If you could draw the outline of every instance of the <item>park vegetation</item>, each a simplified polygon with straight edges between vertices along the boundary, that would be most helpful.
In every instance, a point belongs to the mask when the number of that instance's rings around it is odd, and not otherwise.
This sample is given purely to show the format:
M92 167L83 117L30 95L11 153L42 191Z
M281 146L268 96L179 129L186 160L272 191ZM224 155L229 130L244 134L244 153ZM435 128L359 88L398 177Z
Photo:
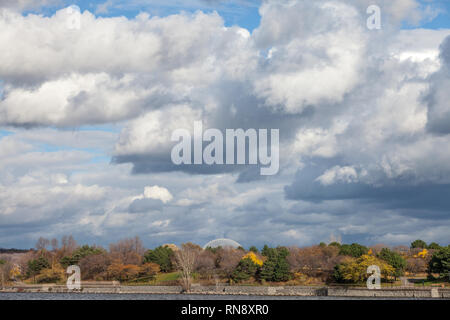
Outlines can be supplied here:
M149 249L145 249L139 237L124 239L109 245L108 249L94 245L85 245L79 246L72 236L65 236L60 240L39 238L34 249L9 251L4 249L0 256L0 280L2 286L8 283L64 283L67 279L66 268L71 265L78 265L81 270L82 281L117 281L128 284L182 285L185 290L189 290L193 282L212 285L221 283L247 285L281 284L286 285L319 285L328 284L351 285L362 285L368 279L367 268L373 264L380 267L383 283L393 285L403 276L426 278L428 282L438 282L448 285L450 274L450 246L441 246L436 243L427 244L421 240L413 241L409 247L403 246L391 247L380 245L369 247L359 244L322 243L307 247L270 247L266 245L260 250L254 246L246 250L242 248L221 247L204 249L194 243L186 243L179 246L168 244Z

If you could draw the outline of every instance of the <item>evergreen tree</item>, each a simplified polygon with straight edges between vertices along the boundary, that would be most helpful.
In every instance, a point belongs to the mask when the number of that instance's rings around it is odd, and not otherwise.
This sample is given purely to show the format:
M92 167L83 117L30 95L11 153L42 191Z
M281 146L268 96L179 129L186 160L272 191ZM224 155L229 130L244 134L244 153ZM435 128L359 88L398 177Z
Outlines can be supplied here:
M429 263L428 272L431 273L439 273L441 278L445 279L450 280L450 246L446 247L443 247L439 250L433 253L432 257Z
M278 282L285 281L289 280L291 276L289 269L289 264L287 261L287 256L289 255L289 251L283 247L279 247L275 249L271 248L265 246L263 250L267 259L264 263L262 268L260 277L265 280Z
M411 248L413 249L417 248L426 249L427 247L427 245L425 241L419 239L414 241L411 244Z
M244 281L250 279L251 277L255 277L256 278L258 271L259 267L249 258L246 258L241 260L234 271L232 275L232 279L237 282Z
M259 251L255 246L251 246L249 249L249 251L256 253L259 253Z
M394 277L397 278L403 275L407 264L405 259L399 254L390 250L387 248L383 248L377 256L391 265L395 270Z
M353 257L358 258L363 255L368 253L368 248L362 245L356 243L350 244L352 245L345 244L340 247L339 255L345 255Z
M155 263L159 265L162 272L170 272L173 270L173 266L172 262L174 254L173 250L167 246L163 247L164 246L159 246L153 250L149 250L145 253L144 258L144 262L150 262Z

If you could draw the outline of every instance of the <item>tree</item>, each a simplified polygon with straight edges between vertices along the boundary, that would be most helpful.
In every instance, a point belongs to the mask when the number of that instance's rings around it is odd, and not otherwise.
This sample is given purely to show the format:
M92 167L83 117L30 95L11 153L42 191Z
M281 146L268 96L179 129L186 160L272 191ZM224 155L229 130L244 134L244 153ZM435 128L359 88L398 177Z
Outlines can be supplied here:
M269 245L264 245L263 250L262 248L261 254L266 257L268 257L271 252L273 252L270 250L272 249L267 246Z
M35 282L40 283L56 283L61 281L65 279L66 273L65 275L65 271L60 264L56 264L51 267L46 268L41 270L35 279Z
M407 264L405 259L399 254L390 250L387 248L383 248L377 256L379 258L385 261L391 265L395 270L394 275L395 279L403 275Z
M335 246L310 246L312 247L300 248L295 247L289 248L290 253L287 259L290 266L291 272L300 272L307 275L316 277L319 275L325 278L329 275L329 271L333 270L334 266L342 260L343 256L338 256L339 248Z
M150 262L155 263L159 265L162 272L170 272L173 270L173 266L172 261L174 257L174 253L173 250L168 247L159 246L153 250L149 250L145 253L144 258L144 262Z
M137 265L126 264L123 264L120 260L116 260L108 267L107 271L109 279L113 280L117 280L123 282L133 280L139 277L140 269Z
M175 252L175 260L178 268L181 272L181 284L183 288L186 292L190 291L192 279L192 275L194 271L197 259L201 251L201 248L191 243L185 243L187 244L182 244L182 248Z
M256 275L259 270L260 265L259 267L250 257L245 257L245 258L241 260L234 271L232 275L232 279L237 282L244 281L249 279L252 277L256 277Z
M419 258L411 257L406 260L407 263L406 268L407 271L414 274L421 273L423 273L427 271L427 264L425 260L421 258Z
M107 279L107 272L108 268L111 264L111 260L105 251L100 254L88 255L80 259L79 264L80 268L82 271L82 279L87 280L91 279L96 280L103 280Z
M53 238L50 243L51 243L52 250L55 251L58 249L58 240L55 238Z
M249 248L249 251L256 253L259 253L259 250L256 248L258 247L252 246Z
M218 256L216 265L218 269L222 276L230 279L236 267L244 255L244 253L240 250L235 249L231 248L222 248L216 252Z
M450 247L442 247L441 249L433 253L433 254L429 263L428 268L428 272L431 273L439 273L440 277L443 278L449 279L450 277Z
M36 241L35 247L38 251L46 249L50 244L50 241L48 239L41 237L40 237L37 242Z
M340 248L341 247L341 243L337 242L332 242L328 244L328 246L332 246Z
M434 250L438 250L442 248L441 247L438 243L434 242L433 242L428 245L428 249Z
M119 259L123 264L132 264L137 265L141 264L143 256L145 250L144 249L141 241L138 236L134 238L122 239L116 243L110 244L110 253L113 260Z
M209 251L215 254L224 249L222 246L214 247L210 247L208 246L205 250ZM226 249L228 249L231 247L226 247Z
M271 248L264 246L263 253L267 258L262 267L261 273L260 277L267 281L273 281L278 282L285 281L289 280L291 276L287 259L289 255L289 251L286 247Z
M259 257L253 252L251 251L244 255L242 259L246 259L247 258L251 260L254 264L260 267L263 265L263 260Z
M260 277L262 280L269 281L273 281L274 277L274 274L276 266L276 261L272 259L270 259L265 261L262 268L260 273Z
M12 269L12 264L10 260L11 259L6 258L4 259L0 259L0 284L2 288L5 284L5 282L9 280L11 271Z
M354 243L350 245L346 244L342 245L340 248L339 254L342 255L350 256L356 258L368 253L368 248L362 245L355 243Z
M395 269L390 265L384 261L377 258L371 255L367 255L365 254L358 258L349 257L343 262L335 266L334 275L333 273L334 279L338 282L346 282L359 283L365 281L371 275L367 273L367 268L372 265L377 265L380 269L383 276L386 280L389 277L394 275Z
M427 245L425 241L419 239L417 240L416 240L412 242L410 248L411 246L411 249L419 248L424 249L428 248L427 247Z
M46 269L50 267L50 265L47 259L42 256L41 256L37 259L33 259L29 261L28 262L28 275L33 277L34 283L36 280L36 276L41 270Z
M109 279L124 282L133 282L146 281L154 279L154 277L160 270L158 265L154 263L146 263L140 266L129 264L122 264L119 260L115 260L107 269L107 274Z
M72 235L68 236L66 235L62 237L61 244L61 249L63 253L63 255L70 255L75 251L78 246L75 240Z
M77 265L81 259L87 256L91 255L95 255L104 253L106 251L102 248L97 247L93 246L85 245L81 247L80 247L74 251L73 251L72 255L63 257L60 261L61 265L66 268L71 265Z
M136 280L144 281L153 280L158 272L160 272L160 268L159 265L154 263L148 262L140 266L139 275L138 273L139 278Z
M201 252L197 259L196 264L195 271L197 272L204 277L205 277L209 280L215 273L216 268L218 261L218 254L213 252L213 251L206 249Z

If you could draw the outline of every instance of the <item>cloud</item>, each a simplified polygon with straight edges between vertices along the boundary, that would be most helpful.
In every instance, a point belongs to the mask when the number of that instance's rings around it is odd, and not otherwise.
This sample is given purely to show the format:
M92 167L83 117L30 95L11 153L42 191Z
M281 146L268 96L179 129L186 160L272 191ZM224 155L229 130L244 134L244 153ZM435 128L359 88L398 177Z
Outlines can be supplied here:
M358 178L358 174L355 168L346 166L347 167L343 167L336 166L328 170L322 175L315 180L319 181L323 185L330 185L340 181L347 183L357 182Z
M5 4L0 11L0 47L0 73L2 93L0 97L0 123L9 134L0 136L0 241L5 244L29 246L41 235L73 234L87 242L103 244L134 233L142 236L147 245L192 241L203 243L215 238L232 238L244 244L305 245L328 240L330 234L341 234L346 241L402 243L421 237L428 241L448 241L449 221L447 196L450 184L450 159L448 127L449 43L450 30L399 29L404 22L412 24L428 19L432 12L415 0L380 1L383 23L380 31L369 31L366 26L368 0L352 1L298 0L289 2L263 1L260 8L261 23L252 33L240 27L227 27L219 13L183 13L162 17L140 14L134 18L96 16L88 11L81 13L81 30L67 29L67 11L61 10L50 16L23 15ZM280 175L260 180L258 167L236 166L174 166L170 158L172 131L181 128L191 130L194 122L201 120L205 128L280 129ZM115 14L118 3L114 1L109 8Z
M38 9L43 7L47 7L57 5L55 4L59 4L62 2L59 0L0 0L0 9L2 8L6 8L13 9L21 11L23 10Z
M323 103L336 103L342 101L344 95L354 88L358 81L362 66L362 57L367 39L363 32L364 27L359 20L359 14L354 7L338 2L327 2L319 1L311 2L301 1L286 3L272 1L264 4L260 10L262 17L260 27L254 32L255 40L259 48L270 48L265 67L255 80L255 93L265 99L266 103L274 107L283 108L286 112L293 113L301 112L308 106Z
M149 199L158 199L162 201L164 203L166 203L172 200L173 198L172 194L165 188L163 187L156 186L152 186L150 187L145 187L144 194L144 198Z
M137 199L132 202L127 210L131 213L139 213L151 211L155 210L160 211L163 209L163 203L161 200L157 199L143 198L145 199Z
M448 36L442 44L440 48L441 69L431 76L430 81L430 88L428 93L424 99L428 106L428 120L427 127L429 131L438 134L450 134L450 107L448 102L450 99L450 94L448 89L450 85L450 36Z

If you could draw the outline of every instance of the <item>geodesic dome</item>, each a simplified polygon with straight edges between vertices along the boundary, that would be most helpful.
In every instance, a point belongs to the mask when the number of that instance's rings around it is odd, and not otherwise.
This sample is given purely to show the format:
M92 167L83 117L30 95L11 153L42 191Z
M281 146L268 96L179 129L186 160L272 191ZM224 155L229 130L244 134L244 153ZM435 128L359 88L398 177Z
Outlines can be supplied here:
M227 247L238 248L242 246L237 242L233 240L229 239L216 239L207 243L203 248L205 249L209 247L212 248L223 247L223 248Z

